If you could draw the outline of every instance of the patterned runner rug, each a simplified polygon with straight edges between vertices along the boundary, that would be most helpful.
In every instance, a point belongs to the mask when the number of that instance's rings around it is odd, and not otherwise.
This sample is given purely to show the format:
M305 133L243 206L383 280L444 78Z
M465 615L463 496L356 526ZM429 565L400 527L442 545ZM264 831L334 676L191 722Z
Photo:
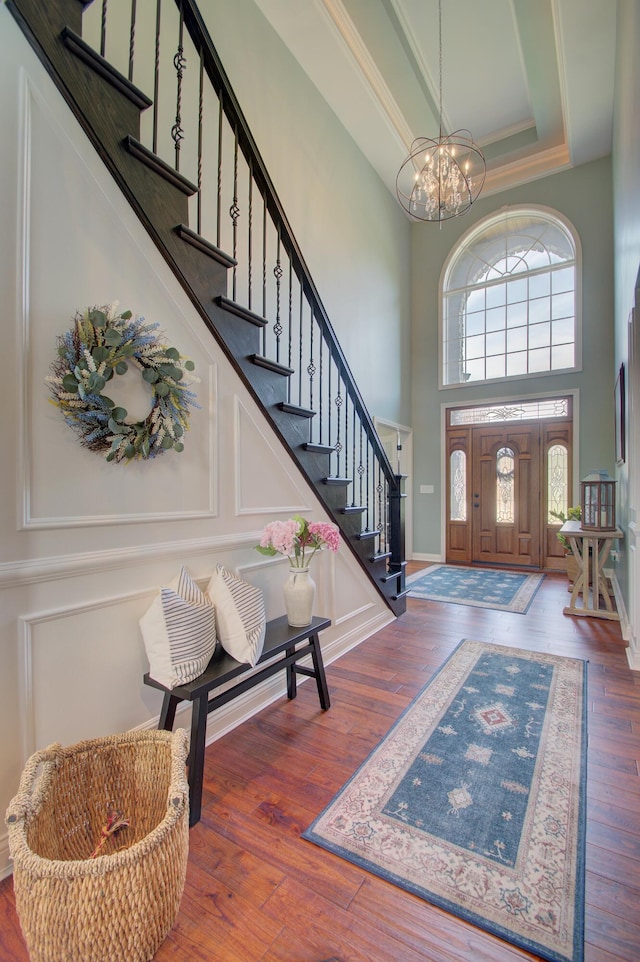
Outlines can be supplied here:
M494 569L474 568L437 564L406 579L410 597L507 611L525 614L544 578L544 574L532 574Z
M465 640L404 712L381 743L305 833L303 837L515 945L554 962L583 962L586 741L586 663L580 660Z

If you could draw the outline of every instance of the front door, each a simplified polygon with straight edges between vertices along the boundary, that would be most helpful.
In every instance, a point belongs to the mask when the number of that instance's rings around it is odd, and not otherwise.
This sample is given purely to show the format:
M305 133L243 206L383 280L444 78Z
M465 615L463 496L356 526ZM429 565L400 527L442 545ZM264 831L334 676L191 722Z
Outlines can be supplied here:
M561 515L566 515L572 492L572 439L573 405L570 397L448 409L446 426L446 559L447 563L507 565L561 570L565 566L564 551L557 538Z
M479 563L517 565L540 567L540 429L538 423L522 425L474 427L472 442L472 562Z

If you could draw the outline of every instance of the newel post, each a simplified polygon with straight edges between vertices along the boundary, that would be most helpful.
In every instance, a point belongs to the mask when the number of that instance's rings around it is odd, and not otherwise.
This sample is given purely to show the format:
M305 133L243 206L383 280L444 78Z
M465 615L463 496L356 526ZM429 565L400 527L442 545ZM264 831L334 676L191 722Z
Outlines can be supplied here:
M398 593L405 590L405 570L406 566L405 551L405 521L404 500L407 496L404 492L404 482L407 476L398 474L394 476L395 486L389 489L388 499L389 503L389 548L391 556L388 565L388 573L397 573L399 577Z

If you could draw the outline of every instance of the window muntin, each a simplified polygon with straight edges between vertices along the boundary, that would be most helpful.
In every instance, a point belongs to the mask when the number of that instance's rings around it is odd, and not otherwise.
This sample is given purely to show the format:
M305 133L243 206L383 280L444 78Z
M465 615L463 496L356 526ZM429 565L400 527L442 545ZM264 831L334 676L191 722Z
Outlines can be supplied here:
M513 377L549 374L576 367L576 243L565 224L550 213L536 210L510 210L485 221L466 236L453 256L445 273L442 296L442 385L446 386Z

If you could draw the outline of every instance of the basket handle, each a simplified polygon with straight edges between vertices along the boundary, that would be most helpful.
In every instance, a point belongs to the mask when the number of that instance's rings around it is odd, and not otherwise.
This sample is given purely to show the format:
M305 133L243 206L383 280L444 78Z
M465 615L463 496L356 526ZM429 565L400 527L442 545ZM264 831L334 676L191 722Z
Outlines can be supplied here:
M173 750L172 755L172 762L171 783L169 787L169 798L173 808L181 812L188 804L189 790L185 768L189 745L189 733L184 728L178 728L171 736Z
M40 798L61 758L63 753L62 744L54 743L49 746L32 754L26 764L20 779L18 792L9 804L5 820L8 825L12 825L24 819L38 809ZM33 790L34 784L38 776L39 766L43 766L35 791Z

